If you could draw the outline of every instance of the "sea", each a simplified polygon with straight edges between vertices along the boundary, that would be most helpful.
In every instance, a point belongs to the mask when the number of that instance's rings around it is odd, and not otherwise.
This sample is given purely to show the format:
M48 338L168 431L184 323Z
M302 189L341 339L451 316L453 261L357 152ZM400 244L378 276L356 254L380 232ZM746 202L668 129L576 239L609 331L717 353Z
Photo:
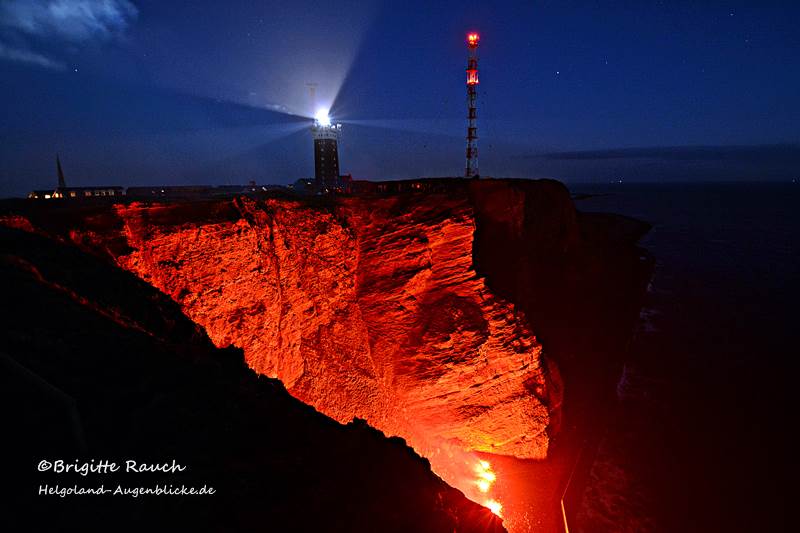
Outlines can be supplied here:
M794 475L800 422L795 406L800 389L798 334L800 327L800 183L578 184L569 184L578 210L619 213L649 222L653 228L639 243L656 257L656 265L637 333L617 386L617 412L600 445L576 522L570 530L588 532L787 531L797 479Z

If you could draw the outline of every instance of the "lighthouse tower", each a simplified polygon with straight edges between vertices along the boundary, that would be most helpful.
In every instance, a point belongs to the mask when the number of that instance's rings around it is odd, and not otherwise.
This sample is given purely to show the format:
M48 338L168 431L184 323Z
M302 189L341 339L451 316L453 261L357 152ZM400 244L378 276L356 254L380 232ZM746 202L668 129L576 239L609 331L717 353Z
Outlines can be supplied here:
M324 192L336 190L340 185L338 142L341 131L341 124L332 124L327 112L322 111L317 114L311 129L314 142L315 170L315 187L317 191Z

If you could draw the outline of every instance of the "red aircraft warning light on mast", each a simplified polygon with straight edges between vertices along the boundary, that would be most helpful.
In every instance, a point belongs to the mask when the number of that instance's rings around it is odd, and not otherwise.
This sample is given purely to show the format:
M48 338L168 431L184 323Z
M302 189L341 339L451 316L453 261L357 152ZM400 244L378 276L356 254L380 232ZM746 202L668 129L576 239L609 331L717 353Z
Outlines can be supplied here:
M477 47L480 39L479 34L475 32L472 32L467 35L467 43L469 52L466 73L467 75L466 80L468 103L468 119L465 178L475 178L479 177L478 164L477 137L477 85L479 84L478 71Z

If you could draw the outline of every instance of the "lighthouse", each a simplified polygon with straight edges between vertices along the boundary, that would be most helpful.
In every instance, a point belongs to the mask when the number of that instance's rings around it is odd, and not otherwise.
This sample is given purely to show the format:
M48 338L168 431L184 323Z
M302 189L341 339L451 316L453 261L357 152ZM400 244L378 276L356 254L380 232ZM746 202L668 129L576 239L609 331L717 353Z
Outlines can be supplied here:
M338 148L338 142L341 131L341 124L333 124L327 112L321 109L316 115L311 130L314 142L315 172L315 189L319 192L330 192L340 188L340 182Z

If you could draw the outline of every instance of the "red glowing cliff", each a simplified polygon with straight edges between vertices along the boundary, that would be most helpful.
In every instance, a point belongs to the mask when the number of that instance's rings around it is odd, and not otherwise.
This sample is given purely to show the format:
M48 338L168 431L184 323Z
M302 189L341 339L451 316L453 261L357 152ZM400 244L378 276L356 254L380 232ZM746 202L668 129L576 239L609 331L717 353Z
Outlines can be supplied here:
M555 366L547 362L535 337L513 305L495 296L471 265L476 216L465 196L457 197L344 199L321 208L290 200L255 201L245 198L211 203L183 205L118 205L115 209L128 252L115 256L117 262L175 299L195 322L204 327L216 345L243 347L249 365L258 372L281 380L293 395L342 423L359 416L390 435L399 435L424 448L424 442L451 441L462 448L536 458L546 457L551 406L558 408Z
M612 396L616 365L631 333L651 264L635 243L647 226L623 218L576 213L566 187L550 180L445 180L421 182L419 188L396 184L355 196L315 198L257 197L50 208L30 205L5 215L5 223L56 236L109 259L171 297L217 346L242 348L248 365L260 374L280 379L292 395L342 423L358 417L389 435L401 436L433 462L434 468L448 480L455 476L439 453L452 449L544 459L560 436L564 416L571 429L595 417L597 406ZM555 476L553 492L563 490L560 474Z

